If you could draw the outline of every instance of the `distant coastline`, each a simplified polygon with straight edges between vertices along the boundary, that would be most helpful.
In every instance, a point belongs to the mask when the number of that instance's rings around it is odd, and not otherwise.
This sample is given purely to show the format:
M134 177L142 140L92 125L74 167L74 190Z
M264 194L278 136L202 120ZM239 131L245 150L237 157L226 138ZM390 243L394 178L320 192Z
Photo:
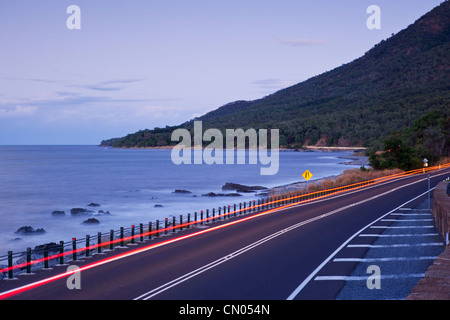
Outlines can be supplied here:
M298 152L302 151L305 152L316 151L329 152L350 151L355 151L353 152L363 151L369 148L364 147L334 147L328 146L330 147L324 146L305 146L301 148L294 148L280 147L278 151L293 151ZM177 145L162 146L144 147L115 147L111 146L99 145L100 147L120 149L151 149L149 150L156 149L154 150L163 149L173 149ZM195 147L191 146L191 150L200 149L199 147ZM231 149L223 148L220 150L236 150L236 148ZM248 149L245 150L258 150L256 149ZM207 147L201 147L201 149L205 149Z

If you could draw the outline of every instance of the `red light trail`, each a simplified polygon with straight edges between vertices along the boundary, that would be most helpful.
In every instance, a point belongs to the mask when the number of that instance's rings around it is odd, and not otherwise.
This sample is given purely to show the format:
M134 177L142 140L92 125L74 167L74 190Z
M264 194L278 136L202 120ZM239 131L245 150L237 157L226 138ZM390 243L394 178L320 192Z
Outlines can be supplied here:
M8 272L15 269L24 268L32 264L35 264L49 260L57 259L63 256L71 255L100 247L106 247L110 245L133 240L140 237L144 237L157 234L178 228L180 229L229 216L235 215L244 211L252 212L252 210L259 209L277 204L284 203L283 205L260 212L244 218L192 233L125 252L81 267L77 270L68 271L24 286L0 293L0 300L4 299L46 284L69 276L77 272L83 271L114 261L169 244L234 225L293 206L314 201L335 195L355 190L393 180L399 178L407 177L413 175L450 167L450 163L447 164L404 172L353 184L305 194L288 197L277 197L276 200L247 207L223 213L219 215L181 224L126 237L110 241L92 245L87 248L82 248L61 253L12 266L0 269L0 273Z

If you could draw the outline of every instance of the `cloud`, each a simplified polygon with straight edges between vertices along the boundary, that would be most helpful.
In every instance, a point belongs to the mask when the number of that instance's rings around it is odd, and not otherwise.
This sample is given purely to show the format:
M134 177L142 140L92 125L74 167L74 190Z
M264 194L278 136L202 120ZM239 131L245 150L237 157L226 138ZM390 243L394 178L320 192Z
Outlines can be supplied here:
M138 82L145 80L144 78L134 78L130 79L124 79L114 80L104 81L100 83L104 85L115 84L122 84Z
M291 86L297 83L297 81L280 79L272 78L273 79L268 79L256 80L252 82L251 83L251 84L256 86L261 89L266 90L277 90Z
M134 83L139 82L144 80L146 79L138 78L132 78L130 79L122 79L103 81L92 84L75 84L67 85L67 87L71 87L76 88L93 90L98 91L119 91L127 88L126 84Z
M122 90L126 88L126 84L136 83L145 80L144 78L115 79L111 80L101 81L94 83L81 84L77 83L71 83L71 81L65 80L52 79L42 78L23 78L7 77L2 78L11 81L26 81L42 83L53 84L60 84L64 85L69 88L87 89L97 91L118 91Z
M278 38L278 40L281 44L285 45L296 46L308 46L321 45L327 43L327 40L311 39L290 39Z
M26 106L18 105L12 108L4 108L0 109L0 117L14 117L29 116L35 114L38 109L37 107L33 106Z
M70 87L93 90L98 91L118 91L122 90L126 88L125 86L115 87L108 86L95 84L91 84L89 85L72 85L68 86Z
M93 90L100 91L119 91L127 88L127 84L139 82L146 80L142 78L131 78L129 79L118 79L112 80L102 81L92 84L73 85L68 85L68 87L72 87L76 88Z

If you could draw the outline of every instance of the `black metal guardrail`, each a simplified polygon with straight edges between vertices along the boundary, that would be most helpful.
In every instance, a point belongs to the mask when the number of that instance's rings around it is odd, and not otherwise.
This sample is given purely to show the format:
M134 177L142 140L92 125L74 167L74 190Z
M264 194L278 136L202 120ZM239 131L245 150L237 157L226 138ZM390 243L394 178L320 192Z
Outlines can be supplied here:
M59 244L53 242L38 246L33 249L28 247L26 251L18 252L8 251L7 255L0 256L0 280L2 273L9 279L13 279L17 275L24 272L30 274L33 269L46 269L56 265L62 265L105 251L111 251L117 248L158 238L163 235L171 234L184 229L188 229L240 216L246 214L252 214L286 205L315 199L331 195L329 190L300 195L270 197L262 199L214 208L203 211L176 216L144 224L132 225L128 228L121 227L117 230L111 230L106 233L99 232L94 236L88 235L84 238L74 238L70 241L60 241ZM361 184L367 185L372 182L368 181ZM341 188L341 193L346 189Z

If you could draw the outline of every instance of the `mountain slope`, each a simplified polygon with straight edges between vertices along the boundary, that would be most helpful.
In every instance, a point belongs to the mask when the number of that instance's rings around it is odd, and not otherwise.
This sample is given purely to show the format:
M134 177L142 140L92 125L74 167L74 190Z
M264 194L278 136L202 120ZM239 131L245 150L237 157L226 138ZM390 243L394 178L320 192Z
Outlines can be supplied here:
M203 120L203 129L212 128L224 129L229 128L273 128L280 129L280 144L284 146L298 147L307 144L338 146L380 146L382 141L392 132L406 126L410 127L416 119L425 113L435 110L439 110L450 113L450 2L446 1L397 34L375 46L362 57L352 62L258 100L233 102L208 113L195 120ZM103 141L101 145L108 145L118 147L143 147L176 144L170 141L170 134L176 127L166 127L165 129L145 130L120 138ZM192 120L177 127L192 128L193 124Z

